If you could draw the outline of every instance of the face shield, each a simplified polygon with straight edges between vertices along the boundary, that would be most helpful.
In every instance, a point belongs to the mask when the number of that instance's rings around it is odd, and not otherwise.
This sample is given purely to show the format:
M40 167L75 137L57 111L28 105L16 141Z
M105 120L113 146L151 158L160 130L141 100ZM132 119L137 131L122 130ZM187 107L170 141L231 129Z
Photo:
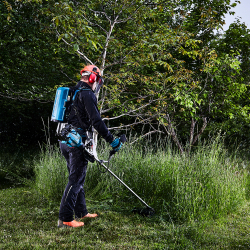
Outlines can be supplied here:
M96 93L98 93L104 82L104 80L99 74L98 72L96 75L95 70L92 71L94 71L93 73L89 71L86 71L81 74L83 76L89 76L89 80L92 84L92 82L95 83L96 83L95 92ZM94 77L91 77L92 76Z
M100 77L97 77L96 85L95 92L96 93L98 93L104 82L104 79L103 78L99 76Z

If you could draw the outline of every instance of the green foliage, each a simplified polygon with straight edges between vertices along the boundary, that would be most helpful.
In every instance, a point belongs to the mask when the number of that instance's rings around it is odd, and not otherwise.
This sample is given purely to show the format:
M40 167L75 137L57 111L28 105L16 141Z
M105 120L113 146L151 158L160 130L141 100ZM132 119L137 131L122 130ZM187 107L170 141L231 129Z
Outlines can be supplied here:
M79 75L79 70L84 64L95 63L100 67L105 79L105 85L98 95L99 105L103 118L109 121L110 129L140 129L144 125L150 133L160 132L163 136L170 135L182 153L186 144L195 145L206 129L216 129L222 126L230 134L240 131L240 126L230 126L229 121L236 125L240 121L245 127L249 120L248 85L248 43L249 37L247 28L239 22L226 31L225 36L216 38L215 29L219 29L223 23L225 14L236 5L229 0L225 1L208 0L151 2L145 1L110 1L106 4L102 1L86 1L82 4L78 2L65 0L55 1L37 1L3 1L0 6L1 12L0 44L3 49L0 53L2 67L0 93L5 98L0 101L5 111L14 106L13 112L5 120L6 112L2 111L1 131L7 131L6 128L19 127L23 124L31 124L34 116L33 103L29 104L10 100L15 99L26 101L52 102L56 88L60 85L74 85ZM53 104L48 104L46 108L39 106L44 118L50 116L49 108ZM19 111L21 122L16 122L14 116ZM32 112L24 114L26 109Z
M1 94L6 97L13 99L17 98L24 101L31 100L46 101L50 99L54 96L54 86L66 80L70 80L61 73L63 72L71 76L75 66L78 62L76 56L68 55L60 49L53 35L50 31L50 20L46 20L46 16L42 15L40 8L45 7L38 3L23 3L15 1L10 1L7 3L11 6L11 10L6 9L3 2L1 2L1 27L0 31L1 35L0 43L2 48L0 53L1 59ZM5 17L9 14L9 18Z
M238 67L240 71L239 73L234 69L226 69L224 66L222 71L223 75L217 81L219 85L223 86L223 90L220 92L224 94L225 88L226 85L226 97L228 93L228 98L224 98L225 107L219 119L215 120L214 126L219 127L228 134L232 141L236 139L242 143L248 143L248 137L249 111L249 57L250 31L245 25L238 20L231 24L228 29L222 36L213 43L218 53L219 57L224 58L227 54L231 56L231 60L238 61ZM214 76L218 75L218 71L213 73ZM229 79L232 75L231 82Z
M65 83L68 85L75 85L75 81L74 76L78 71L79 58L74 55L70 55L59 47L54 35L50 29L51 22L46 16L42 14L42 9L46 6L46 2L36 1L0 1L0 20L1 24L0 29L0 76L0 103L1 107L0 116L0 131L1 141L7 144L14 144L20 146L33 145L43 140L42 123L42 116L46 121L51 114L53 105L52 100L55 94L55 86Z

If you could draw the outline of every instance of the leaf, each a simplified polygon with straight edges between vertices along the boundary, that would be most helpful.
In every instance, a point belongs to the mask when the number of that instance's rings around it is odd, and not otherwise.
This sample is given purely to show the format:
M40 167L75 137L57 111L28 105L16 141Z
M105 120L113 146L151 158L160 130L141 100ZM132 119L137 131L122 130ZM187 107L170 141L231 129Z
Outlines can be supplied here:
M64 35L65 34L61 34L58 38L58 41L60 41Z
M93 46L94 46L96 50L98 49L95 42L93 41L91 41Z
M79 45L77 44L75 44L73 45L74 51L78 51L79 49Z
M57 17L56 16L55 21L56 26L60 25L59 24L59 18Z

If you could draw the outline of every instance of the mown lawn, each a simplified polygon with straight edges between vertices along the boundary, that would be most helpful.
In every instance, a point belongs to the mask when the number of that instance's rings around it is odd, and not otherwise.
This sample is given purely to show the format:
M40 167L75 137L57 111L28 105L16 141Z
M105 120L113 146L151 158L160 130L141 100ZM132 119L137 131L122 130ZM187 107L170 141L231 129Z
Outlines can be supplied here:
M93 219L86 219L84 228L68 229L60 229L56 228L59 207L59 203L52 203L38 195L34 189L26 187L17 187L0 190L0 249L197 249L250 249L250 234L249 230L250 220L250 213L249 204L245 204L235 213L213 221L196 221L180 224L164 221L158 213L153 218L146 218L132 213L125 208L114 207L109 201L98 201L88 200L89 211L98 213L100 217Z

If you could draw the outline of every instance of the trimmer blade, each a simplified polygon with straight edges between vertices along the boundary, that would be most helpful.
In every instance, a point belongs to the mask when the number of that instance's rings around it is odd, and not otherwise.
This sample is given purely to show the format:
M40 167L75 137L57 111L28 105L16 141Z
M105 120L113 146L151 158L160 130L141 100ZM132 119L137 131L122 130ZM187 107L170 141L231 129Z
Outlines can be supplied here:
M150 207L145 207L147 208L135 208L131 211L134 213L137 213L141 215L146 217L150 217L154 215L155 214L155 210L154 209Z

